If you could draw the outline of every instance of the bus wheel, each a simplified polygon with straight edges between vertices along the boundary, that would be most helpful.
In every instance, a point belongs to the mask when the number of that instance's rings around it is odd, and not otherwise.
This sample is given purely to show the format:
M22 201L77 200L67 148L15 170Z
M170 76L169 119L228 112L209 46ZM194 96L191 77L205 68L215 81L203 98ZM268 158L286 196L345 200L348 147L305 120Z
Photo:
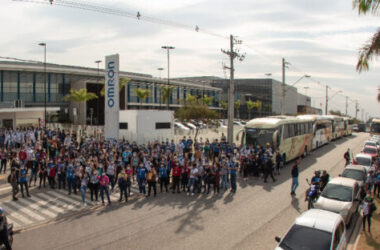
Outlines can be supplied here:
M302 157L303 156L304 159L306 157L308 152L307 151L307 147L305 147Z

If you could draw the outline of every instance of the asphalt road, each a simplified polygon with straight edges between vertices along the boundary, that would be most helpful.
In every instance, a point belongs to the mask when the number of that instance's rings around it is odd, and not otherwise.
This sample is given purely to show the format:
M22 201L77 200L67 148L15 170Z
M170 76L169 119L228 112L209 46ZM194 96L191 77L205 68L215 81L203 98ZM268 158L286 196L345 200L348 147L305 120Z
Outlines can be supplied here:
M51 224L48 224L32 230L25 231L15 235L14 249L145 249L272 249L277 245L273 238L277 235L282 236L289 228L299 214L306 210L305 191L307 187L306 178L311 178L314 171L324 169L328 171L331 177L336 177L341 173L344 167L343 154L349 147L354 154L359 152L362 144L369 136L368 134L357 134L348 138L344 138L323 147L313 152L303 160L300 166L299 185L295 199L290 196L290 187L291 183L290 172L292 163L288 164L283 170L275 183L270 180L265 184L262 179L251 178L247 183L240 179L237 193L232 196L229 192L219 195L209 195L187 196L183 194L160 194L156 197L135 199L126 204L118 204L94 210L85 210Z

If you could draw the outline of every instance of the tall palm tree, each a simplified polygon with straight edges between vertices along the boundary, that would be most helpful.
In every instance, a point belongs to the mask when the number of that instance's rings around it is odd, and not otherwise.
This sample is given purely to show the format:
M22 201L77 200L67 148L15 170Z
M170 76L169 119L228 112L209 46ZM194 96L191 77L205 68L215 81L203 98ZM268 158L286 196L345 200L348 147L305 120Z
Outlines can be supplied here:
M357 63L356 68L359 73L365 70L369 70L369 61L375 56L380 56L380 28L372 37L359 51L359 58ZM353 0L353 4L354 8L358 10L358 14L366 14L370 12L375 15L380 15L380 0Z
M174 86L162 86L161 89L163 102L167 104L167 109L169 109L170 98L172 95L173 89L174 91Z
M119 93L123 88L131 79L127 78L126 78L120 78L119 81ZM100 95L103 96L105 95L105 84L100 92ZM104 81L103 79L103 83L104 85Z
M134 91L136 92L136 96L139 98L140 104L140 108L141 110L143 100L149 97L150 93L150 90L148 89L144 89L138 88Z
M69 94L68 94L64 96L64 100L68 101L72 101L77 103L80 105L82 102L83 104L83 109L84 113L86 113L85 109L85 105L87 101L98 98L98 97L95 93L89 92L88 93L86 88L84 88L79 90L71 89L70 90Z
M250 100L249 99L246 103L246 104L248 111L248 118L250 121L251 117L251 111L256 105L254 104L256 103Z
M241 101L240 100L236 100L234 103L234 108L235 108L237 112L236 111L236 116L239 120L239 108L240 110Z

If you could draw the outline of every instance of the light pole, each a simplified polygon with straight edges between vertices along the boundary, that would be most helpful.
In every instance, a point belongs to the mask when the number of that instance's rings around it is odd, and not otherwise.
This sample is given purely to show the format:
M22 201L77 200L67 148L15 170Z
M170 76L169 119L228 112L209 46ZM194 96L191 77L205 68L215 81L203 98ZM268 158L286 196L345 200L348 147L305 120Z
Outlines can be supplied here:
M44 47L44 126L46 131L47 123L47 109L46 104L47 106L46 99L47 99L46 96L47 95L46 88L46 43L45 43L42 42L37 45Z
M167 87L171 86L170 85L170 51L171 49L175 49L175 47L171 46L163 46L160 48L168 50L167 51L167 76L168 74L167 79ZM170 98L168 95L168 110L169 108Z
M295 85L300 81L305 78L310 78L311 76L306 74L302 76L292 84L286 88L285 87L285 69L289 63L284 61L284 58L283 61L283 73L282 94L281 111L281 115L285 115L286 109L286 93L289 89Z
M326 85L326 98L325 111L325 115L329 114L328 113L328 100L333 98L334 97L338 94L344 92L340 90L338 91L330 97L328 97L328 90L329 86Z
M162 91L161 86L160 88L159 92L160 90L160 97L159 106L159 110L161 108L162 98ZM157 68L157 69L159 72L159 78L161 81L161 72L165 69L161 67ZM160 87L161 85L160 83L159 85Z
M100 73L100 67L99 67L101 62L102 62L101 60L97 60L93 62L97 64L97 81L96 79L97 84L98 84ZM99 123L99 119L100 121L99 116L100 118L99 109L100 111L99 102L97 99L97 103L96 101L97 105L96 104L97 109L97 112L96 117L98 125ZM92 115L91 117L91 127L92 125Z

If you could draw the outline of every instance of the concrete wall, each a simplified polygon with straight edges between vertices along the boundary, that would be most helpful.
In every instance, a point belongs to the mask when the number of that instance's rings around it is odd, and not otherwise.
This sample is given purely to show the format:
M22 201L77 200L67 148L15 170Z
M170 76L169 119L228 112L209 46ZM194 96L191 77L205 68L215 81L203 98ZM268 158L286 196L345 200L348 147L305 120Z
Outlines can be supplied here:
M128 124L128 130L122 129L120 131L120 138L124 138L131 141L135 141L139 144L143 144L149 141L159 140L161 141L167 138L173 138L174 134L174 124L173 126L174 115L173 111L161 110L121 110L120 113L120 123L127 122ZM156 122L168 122L172 125L170 129L156 129Z
M44 111L30 111L26 112L12 112L0 113L0 125L2 128L3 124L3 120L6 119L12 119L13 123L13 128L27 126L31 125L34 126L38 126L39 124L39 119L43 119L44 117Z

